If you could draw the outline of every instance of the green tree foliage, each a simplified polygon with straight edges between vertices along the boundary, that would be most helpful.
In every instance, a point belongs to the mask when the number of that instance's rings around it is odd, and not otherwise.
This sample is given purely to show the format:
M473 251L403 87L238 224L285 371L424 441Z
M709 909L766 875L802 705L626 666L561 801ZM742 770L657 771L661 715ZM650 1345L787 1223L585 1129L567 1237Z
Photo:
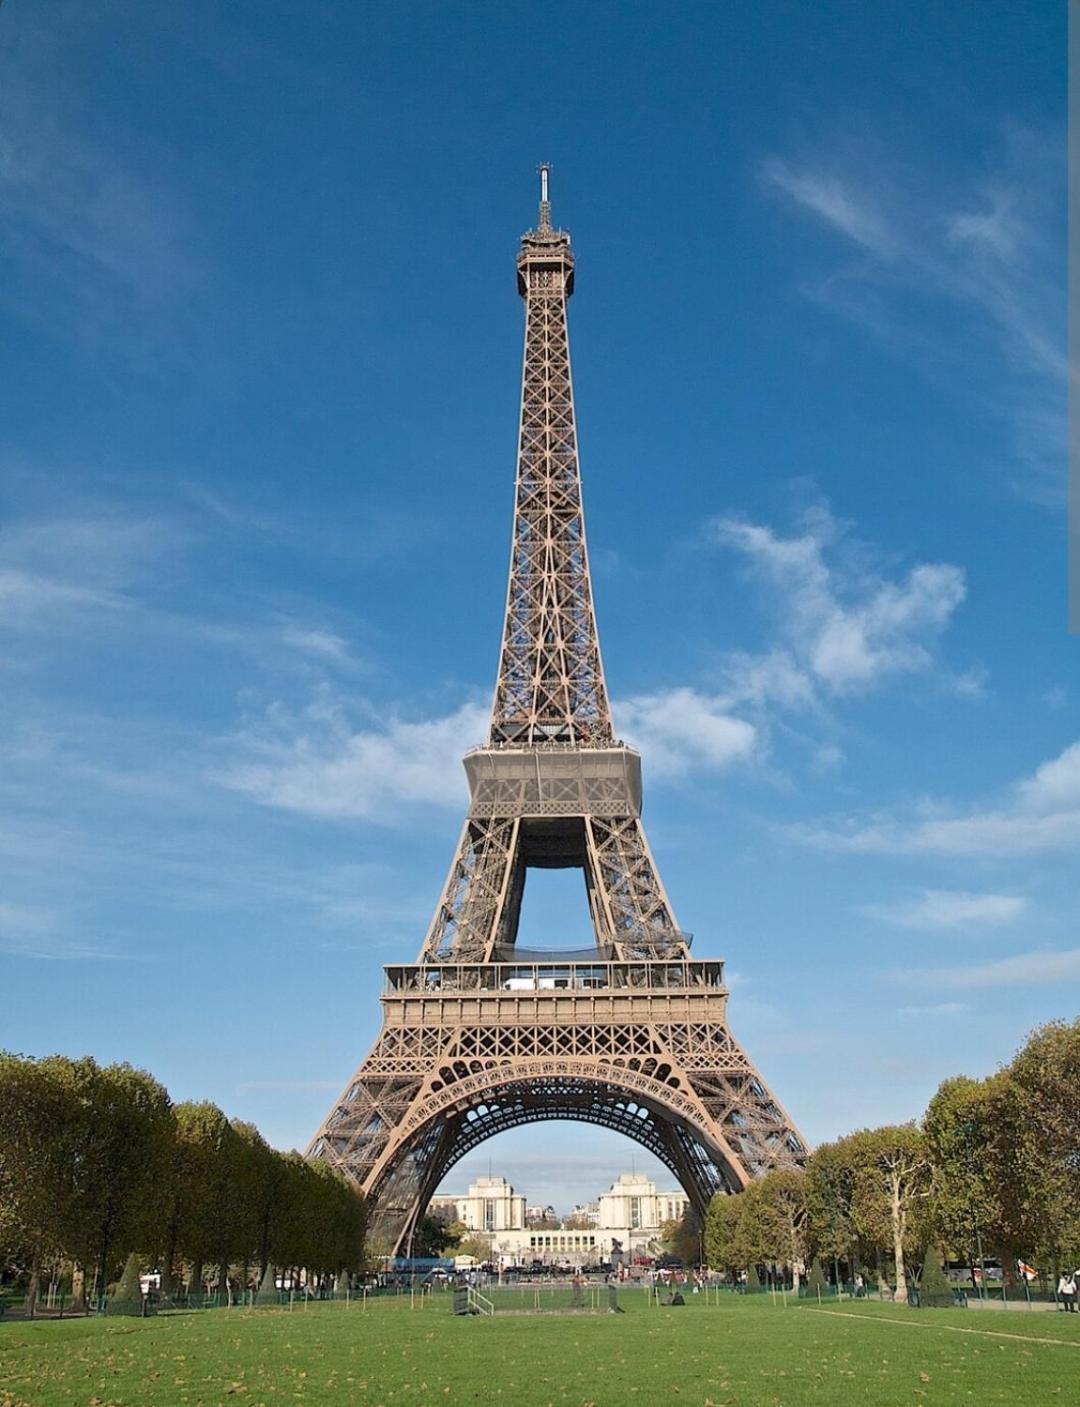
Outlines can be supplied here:
M1007 1195L1003 1198L1014 1241L1021 1240L1055 1267L1080 1264L1080 1019L1071 1023L1053 1022L1037 1030L1006 1071L1010 1089L1002 1092L998 1103L1009 1134L999 1142L997 1176Z
M707 1209L704 1232L706 1255L709 1266L713 1269L733 1275L742 1268L737 1255L737 1234L742 1205L741 1194L733 1195L718 1193L711 1200Z
M487 1240L476 1233L472 1233L466 1237L456 1249L455 1254L469 1256L482 1263L486 1263L492 1259L492 1252L490 1244Z
M660 1239L665 1252L681 1260L686 1267L697 1265L701 1258L702 1242L702 1231L700 1219L689 1205L681 1218L667 1222L662 1226Z
M66 1088L53 1069L44 1064L0 1052L0 1259L26 1260L31 1271L27 1305L31 1314L38 1294L41 1265L62 1249L72 1187L71 1171L74 1154L68 1126L69 1101Z
M853 1214L855 1179L854 1151L847 1140L819 1145L807 1164L805 1190L808 1213L812 1228L814 1245L818 1253L833 1259L856 1260L859 1237Z
M962 1257L974 1267L978 1243L983 1240L1001 1248L1006 1235L997 1171L1000 1161L998 1144L1002 1131L1000 1106L1005 1075L979 1081L960 1076L945 1081L931 1100L923 1124L931 1166L930 1219L936 1234L957 1258Z
M793 1170L774 1170L756 1181L741 1195L742 1208L735 1240L736 1251L742 1264L778 1264L790 1267L797 1287L808 1251L810 1230L805 1195L805 1173Z
M181 1259L189 1261L197 1290L203 1264L216 1267L218 1279L230 1279L230 1268L257 1262L263 1273L272 1263L326 1276L362 1268L366 1208L355 1186L324 1164L309 1164L297 1153L282 1155L269 1148L252 1125L233 1123L211 1103L171 1105L166 1091L148 1075L125 1065L99 1067L93 1060L27 1059L0 1052L0 1261L31 1268L31 1290L36 1293L40 1263L62 1259L94 1268L101 1293L124 1258L141 1251L161 1267L166 1294L172 1272Z
M290 1152L281 1157L281 1175L277 1190L278 1204L270 1236L270 1258L273 1264L284 1267L306 1268L316 1276L335 1275L342 1270L359 1271L363 1263L364 1208L362 1200L351 1184L324 1164L309 1162L298 1153Z
M82 1264L96 1267L99 1293L105 1293L113 1268L134 1249L153 1242L173 1144L174 1125L171 1102L165 1089L148 1074L124 1063L101 1068L90 1058L49 1057L41 1063L65 1086L68 1109L63 1135L72 1159L68 1193L64 1198L61 1240L67 1252Z
M283 1174L281 1155L269 1147L255 1126L249 1123L233 1120L233 1129L237 1139L238 1179L244 1188L247 1216L252 1239L248 1254L258 1265L260 1284L264 1279L269 1266L273 1230L278 1207L278 1190Z
M246 1220L245 1189L236 1173L241 1142L225 1114L212 1103L179 1104L175 1110L176 1127L170 1177L171 1204L164 1261L169 1268L178 1253L192 1264L195 1279L205 1264L225 1265L250 1253L250 1245L242 1239L243 1224Z
M1019 1256L1055 1273L1060 1266L1080 1261L1080 1202L1076 1195L1080 1171L1080 1023L1054 1022L1036 1031L1009 1066L981 1082L958 1077L945 1082L931 1101L924 1123L933 1169L932 1221L945 1244L973 1261L976 1223L982 1240L1011 1260Z
M452 1222L445 1218L429 1213L420 1220L413 1237L412 1252L414 1257L423 1258L436 1258L448 1253L452 1254L461 1244L467 1232L467 1228L461 1223Z

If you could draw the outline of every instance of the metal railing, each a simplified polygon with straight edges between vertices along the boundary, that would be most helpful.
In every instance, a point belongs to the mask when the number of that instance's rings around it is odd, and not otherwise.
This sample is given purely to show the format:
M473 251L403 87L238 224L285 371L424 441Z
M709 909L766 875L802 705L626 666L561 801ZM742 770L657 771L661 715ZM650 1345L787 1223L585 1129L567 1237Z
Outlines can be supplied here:
M559 961L555 954L552 961L389 965L384 968L384 995L390 997L513 992L548 994L561 991L587 992L724 991L722 960L647 959L618 962Z

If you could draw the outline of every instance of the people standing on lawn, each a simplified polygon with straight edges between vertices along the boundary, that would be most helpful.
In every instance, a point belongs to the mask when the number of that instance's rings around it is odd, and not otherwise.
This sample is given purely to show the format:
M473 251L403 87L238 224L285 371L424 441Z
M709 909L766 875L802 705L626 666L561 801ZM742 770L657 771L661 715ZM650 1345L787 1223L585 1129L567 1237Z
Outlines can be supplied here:
M1076 1300L1077 1292L1077 1272L1063 1271L1059 1279L1057 1290L1058 1294L1062 1301L1065 1311L1073 1313L1077 1312Z

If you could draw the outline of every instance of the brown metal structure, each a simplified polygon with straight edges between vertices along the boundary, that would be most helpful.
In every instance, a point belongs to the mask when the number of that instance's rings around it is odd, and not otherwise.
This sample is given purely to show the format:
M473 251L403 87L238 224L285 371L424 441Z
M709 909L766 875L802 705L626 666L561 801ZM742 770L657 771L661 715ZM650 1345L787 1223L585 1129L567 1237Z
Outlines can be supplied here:
M387 1252L404 1247L440 1180L463 1154L497 1132L541 1119L575 1119L619 1130L644 1145L671 1169L700 1213L714 1191L735 1191L771 1167L800 1165L807 1153L803 1139L729 1030L721 961L691 959L690 937L679 929L641 823L641 773L639 755L615 738L596 629L585 534L567 331L567 304L575 282L569 234L551 227L547 168L542 166L539 226L523 236L517 262L518 288L525 301L525 344L513 538L500 664L487 743L464 758L471 801L454 860L416 965L387 967L382 1034L328 1115L307 1152L352 1176L370 1200L372 1245ZM528 868L577 867L583 871L596 946L583 951L525 951L515 944Z

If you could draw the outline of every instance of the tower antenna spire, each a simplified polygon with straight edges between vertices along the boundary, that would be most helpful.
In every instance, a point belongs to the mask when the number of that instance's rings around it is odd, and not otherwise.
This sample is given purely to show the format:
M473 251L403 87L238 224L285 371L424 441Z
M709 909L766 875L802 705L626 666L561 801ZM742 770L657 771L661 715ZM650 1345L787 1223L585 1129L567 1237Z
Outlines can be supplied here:
M539 227L540 231L551 231L551 214L549 194L549 177L552 164L544 162L538 166L540 182Z

